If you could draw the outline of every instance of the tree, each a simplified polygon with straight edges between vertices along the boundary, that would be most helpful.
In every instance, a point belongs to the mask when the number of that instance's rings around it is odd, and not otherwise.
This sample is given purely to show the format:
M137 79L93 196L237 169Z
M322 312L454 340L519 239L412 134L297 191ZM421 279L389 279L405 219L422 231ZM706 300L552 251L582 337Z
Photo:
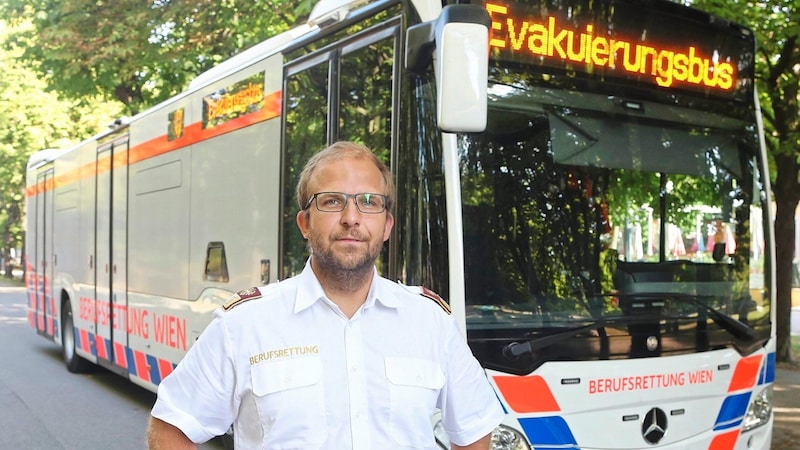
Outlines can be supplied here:
M298 16L310 13L312 3L307 0L297 3L284 0L260 0L249 2L198 0L156 0L152 2L121 0L111 4L93 0L58 1L48 0L10 0L0 4L0 11L11 26L1 23L0 62L4 68L0 88L0 98L11 100L0 107L0 174L4 182L0 189L0 225L7 262L9 248L18 248L22 242L25 163L32 152L49 147L63 147L96 133L122 113L132 115L184 90L192 78L242 50L294 25Z
M24 49L10 45L6 51L0 51L0 65L3 69L3 75L0 79L0 181L0 248L2 252L0 259L5 262L5 277L11 277L10 257L11 249L20 249L23 241L23 216L25 196L25 177L28 158L33 152L47 148L62 148L90 134L97 132L99 127L110 122L113 115L119 111L121 105L105 105L93 101L91 106L80 102L60 100L55 93L45 91L46 84L33 69L21 63L20 57ZM15 33L26 27L31 29L30 24L21 23L15 30L0 20L0 43L5 43L8 35Z
M156 0L152 2L133 0L118 0L112 3L93 0L75 0L67 2L50 0L9 0L6 5L6 15L17 20L32 20L33 27L16 34L13 41L25 47L22 57L47 76L48 86L69 98L81 99L99 96L105 100L115 99L126 105L128 114L134 114L182 91L193 77L247 48L295 24L299 12L309 12L310 4L307 0L299 4L285 0L261 0L246 2L206 0ZM25 45L35 37L37 45Z
M691 4L747 26L755 32L757 40L757 85L763 115L767 150L773 164L772 185L776 205L775 226L774 230L776 241L782 243L776 247L777 344L777 361L793 362L791 347L791 298L795 235L795 215L800 197L800 109L797 104L800 85L800 0L783 0L764 2L748 0L700 0Z

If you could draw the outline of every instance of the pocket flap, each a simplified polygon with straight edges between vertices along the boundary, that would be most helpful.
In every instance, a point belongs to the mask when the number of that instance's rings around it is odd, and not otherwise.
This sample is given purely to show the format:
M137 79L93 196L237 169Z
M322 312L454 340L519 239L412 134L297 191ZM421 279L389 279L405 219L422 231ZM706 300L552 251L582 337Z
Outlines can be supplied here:
M445 378L442 369L432 361L418 358L400 357L385 357L385 363L386 377L390 383L398 385L422 387L430 389L440 389L444 384Z
M321 360L317 357L302 358L261 364L251 367L251 381L254 395L260 396L291 389L313 385L319 382L322 376Z

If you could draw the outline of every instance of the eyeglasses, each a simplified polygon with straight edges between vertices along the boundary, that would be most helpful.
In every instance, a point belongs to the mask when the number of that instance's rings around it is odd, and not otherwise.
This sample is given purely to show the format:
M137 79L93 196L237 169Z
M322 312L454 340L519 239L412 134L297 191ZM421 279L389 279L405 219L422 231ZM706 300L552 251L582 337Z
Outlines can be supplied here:
M361 213L370 214L377 214L386 211L387 196L382 194L372 193L363 193L349 194L337 192L320 192L313 195L305 205L304 210L308 209L316 198L316 209L322 212L340 212L344 210L347 204L348 198L353 198L357 208Z

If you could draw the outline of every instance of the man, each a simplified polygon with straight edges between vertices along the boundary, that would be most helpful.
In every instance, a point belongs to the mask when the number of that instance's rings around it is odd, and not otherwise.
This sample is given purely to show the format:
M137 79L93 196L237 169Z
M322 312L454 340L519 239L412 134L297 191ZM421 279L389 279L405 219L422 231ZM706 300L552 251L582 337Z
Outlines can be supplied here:
M309 159L297 186L298 205L297 224L312 253L302 274L279 283L243 291L214 315L214 319L175 370L161 383L148 429L148 445L152 450L191 448L233 427L236 448L297 449L435 449L430 415L440 407L443 426L455 449L489 449L492 430L502 421L503 412L494 393L453 320L438 303L420 294L420 288L406 287L378 276L374 264L393 227L394 184L388 170L367 147L340 141Z

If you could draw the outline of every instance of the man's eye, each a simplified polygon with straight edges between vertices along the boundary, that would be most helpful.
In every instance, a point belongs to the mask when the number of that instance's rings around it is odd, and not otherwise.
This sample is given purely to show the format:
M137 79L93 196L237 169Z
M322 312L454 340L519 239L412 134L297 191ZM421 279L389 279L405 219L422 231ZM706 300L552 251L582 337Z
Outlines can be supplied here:
M341 204L341 199L334 197L327 197L323 199L323 204L327 206L337 206Z

